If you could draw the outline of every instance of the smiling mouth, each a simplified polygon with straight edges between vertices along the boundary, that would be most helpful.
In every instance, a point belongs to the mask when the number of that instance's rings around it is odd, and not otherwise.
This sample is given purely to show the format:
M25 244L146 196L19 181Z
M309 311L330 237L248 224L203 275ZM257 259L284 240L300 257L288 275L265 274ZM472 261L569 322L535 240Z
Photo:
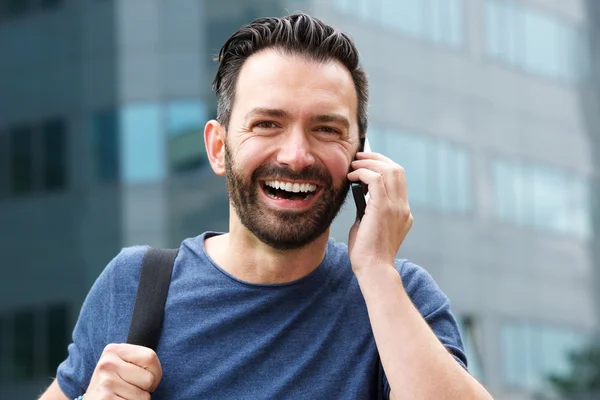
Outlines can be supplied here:
M318 192L318 185L307 183L297 183L272 180L263 182L262 185L264 192L271 198L277 200L295 200L306 201L313 197Z

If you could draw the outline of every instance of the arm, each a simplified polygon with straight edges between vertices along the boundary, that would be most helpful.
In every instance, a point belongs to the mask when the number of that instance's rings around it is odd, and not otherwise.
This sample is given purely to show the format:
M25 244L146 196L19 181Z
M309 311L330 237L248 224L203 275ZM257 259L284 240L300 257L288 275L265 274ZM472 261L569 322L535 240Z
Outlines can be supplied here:
M370 197L363 217L354 224L350 231L349 242L349 251L352 267L366 303L370 321L384 371L391 389L390 397L397 400L402 399L474 399L489 400L491 396L452 356L414 306L401 278L394 266L396 254L414 221L408 203L408 195L404 170L390 159L378 153L358 153L352 164L353 171L348 174L349 181L361 181L368 185ZM434 306L438 301L425 290L422 302ZM432 290L431 294L437 294L440 290Z
M438 339L411 300L404 287L400 276L393 266L383 266L371 271L358 271L356 275L362 292L366 302L370 320L384 370L391 388L390 398L394 400L423 398L448 399L492 399L487 392L456 360Z
M47 389L41 396L38 400L69 400L67 396L62 392L56 380L54 380L50 386Z

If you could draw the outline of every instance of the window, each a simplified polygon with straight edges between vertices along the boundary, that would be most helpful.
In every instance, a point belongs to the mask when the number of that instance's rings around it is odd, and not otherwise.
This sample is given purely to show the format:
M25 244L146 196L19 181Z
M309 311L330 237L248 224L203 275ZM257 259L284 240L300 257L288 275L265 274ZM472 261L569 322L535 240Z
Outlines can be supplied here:
M5 327L5 322L4 318L0 315L0 383L9 379L7 372L8 372L8 361L9 357L7 353L8 346L6 342L7 340L7 336L4 331Z
M463 24L462 17L462 2L459 0L418 0L424 9L423 13L426 27L424 34L429 39L434 42L457 46L461 44L462 40L462 28Z
M174 172L181 172L198 168L206 164L207 160L204 141L204 125L206 121L207 111L203 102L192 100L185 100L181 101L175 101L167 104L167 116L168 148L168 154L170 170Z
M531 8L513 0L487 0L485 6L485 37L486 51L490 56L504 61L513 66L521 68L528 72L548 77L572 81L585 76L587 63L586 50L586 38L581 29L566 21L556 17Z
M62 1L63 0L41 0L41 7L47 9L56 8L61 5Z
M482 352L480 346L481 345L477 340L477 332L476 319L471 316L458 317L458 324L468 362L468 370L478 381L483 382L485 379L483 371L483 363Z
M25 14L30 8L30 0L4 0L5 4L4 6L7 14L15 16Z
M501 334L503 361L504 381L507 386L514 388L533 390L542 390L546 379L551 374L560 374L570 372L569 356L571 352L582 348L588 342L588 337L573 330L564 328L545 326L539 326L523 323L514 323L503 326Z
M539 165L531 165L516 161L498 160L493 164L493 176L495 192L495 216L501 220L550 232L571 235L584 239L589 238L592 230L591 225L589 190L589 185L587 180L562 171L557 169Z
M9 173L10 169L9 156L9 137L4 131L0 131L0 200L8 195L9 187Z
M140 103L125 106L121 113L120 124L120 130L122 134L122 149L121 153L122 161L122 179L128 183L143 183L156 181L165 178L164 141L163 130L161 124L161 115L159 105L154 103Z
M387 155L404 167L409 188L409 199L411 204L425 206L445 212L467 213L471 207L471 189L470 158L465 150L458 146L435 140L426 136L413 133L386 131L385 140Z
M55 376L57 367L67 357L67 347L69 343L69 328L68 310L65 304L60 304L49 307L46 312L47 340L47 359L46 372L51 376Z
M35 355L36 353L34 335L34 313L31 311L24 311L17 313L14 317L14 375L17 380L28 380L34 378L35 372Z
M92 140L96 174L99 180L105 182L109 182L118 180L120 176L120 155L119 130L117 114L114 110L103 110L93 116L92 127Z
M44 187L49 190L64 189L66 185L66 177L67 169L66 128L64 120L56 119L45 123L42 128L44 159Z
M384 27L412 37L426 39L433 42L454 46L459 46L463 42L462 0L381 0L381 2L374 2L366 0L335 0L334 7L340 12L351 13L364 20L378 22Z
M11 150L10 154L11 158L11 183L12 193L16 195L24 194L32 191L34 182L33 175L33 161L32 130L28 127L18 127L11 130L10 134Z

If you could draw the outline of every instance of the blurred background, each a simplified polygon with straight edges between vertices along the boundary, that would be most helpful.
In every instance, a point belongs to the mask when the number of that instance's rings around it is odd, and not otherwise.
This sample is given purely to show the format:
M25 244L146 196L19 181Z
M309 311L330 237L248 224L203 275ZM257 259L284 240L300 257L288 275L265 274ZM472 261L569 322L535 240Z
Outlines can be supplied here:
M206 160L202 131L206 121L216 115L216 101L210 85L217 66L212 60L225 40L243 24L261 16L281 16L301 9L347 31L355 40L370 78L371 91L369 136L373 148L405 166L415 223L399 254L425 267L449 296L465 340L471 372L499 399L538 399L556 395L570 399L600 399L600 353L593 346L600 315L600 212L598 176L600 169L600 1L589 0L0 0L0 398L34 398L49 384L64 356L82 301L99 273L122 247L139 244L176 248L183 239L208 230L227 231L228 201L224 179L214 175ZM355 211L350 199L334 225L332 236L345 242Z

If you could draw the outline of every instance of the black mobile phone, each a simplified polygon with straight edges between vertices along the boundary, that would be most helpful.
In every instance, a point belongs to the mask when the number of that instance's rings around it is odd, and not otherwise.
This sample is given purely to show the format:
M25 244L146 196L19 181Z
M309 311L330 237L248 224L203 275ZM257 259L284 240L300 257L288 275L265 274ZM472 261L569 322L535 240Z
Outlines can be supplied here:
M368 190L367 186L361 182L352 182L351 187L353 195L357 210L357 215L359 220L361 220L365 212L368 196ZM365 138L363 145L363 152L370 152L371 150L367 139Z

